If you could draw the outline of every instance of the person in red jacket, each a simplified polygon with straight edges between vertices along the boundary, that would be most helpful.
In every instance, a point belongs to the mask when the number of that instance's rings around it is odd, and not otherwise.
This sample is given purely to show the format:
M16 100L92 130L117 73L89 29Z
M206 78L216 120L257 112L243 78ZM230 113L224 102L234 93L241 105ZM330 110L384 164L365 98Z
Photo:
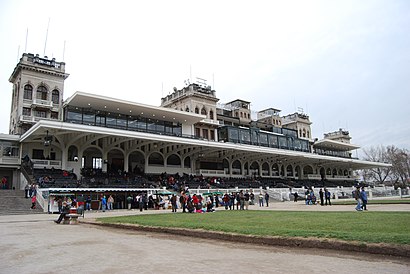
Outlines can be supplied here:
M36 195L33 195L31 199L32 204L31 209L36 209Z

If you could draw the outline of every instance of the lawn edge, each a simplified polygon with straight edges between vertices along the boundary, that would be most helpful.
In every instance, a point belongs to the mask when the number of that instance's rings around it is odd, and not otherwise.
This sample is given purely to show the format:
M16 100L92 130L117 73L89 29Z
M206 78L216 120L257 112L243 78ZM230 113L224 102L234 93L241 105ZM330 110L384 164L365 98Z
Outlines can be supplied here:
M168 234L206 239L220 240L232 242L239 242L247 244L293 247L300 248L314 248L360 252L383 255L406 257L410 258L410 245L404 245L381 243L367 243L352 241L346 241L335 239L329 239L309 237L308 238L296 237L270 236L244 235L242 234L211 231L200 229L177 228L149 226L134 224L112 223L105 223L95 220L81 220L80 223L114 228L147 232L161 233Z

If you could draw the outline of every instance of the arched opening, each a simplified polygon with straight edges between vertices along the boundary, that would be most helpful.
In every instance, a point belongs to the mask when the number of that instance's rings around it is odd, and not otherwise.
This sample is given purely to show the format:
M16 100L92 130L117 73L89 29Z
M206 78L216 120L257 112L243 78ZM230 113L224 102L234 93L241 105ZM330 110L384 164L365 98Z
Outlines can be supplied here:
M179 156L175 154L171 154L173 155L169 155L167 159L167 166L177 167L181 167L181 160Z
M107 171L112 173L116 173L121 174L124 170L124 156L123 152L117 149L113 149L109 151L107 155L108 161Z
M241 164L239 160L235 160L232 164L232 174L235 175L242 175L242 168Z
M201 110L201 114L203 115L207 115L207 112L205 108L203 107Z
M32 95L33 87L30 85L28 84L24 86L24 95L23 95L24 97L23 98L28 100L32 100Z
M53 104L59 104L60 97L59 95L59 91L55 89L55 90L52 91L52 100Z
M289 177L293 177L293 169L292 165L288 165L286 168L286 176Z
M99 148L95 147L90 147L83 151L82 164L81 163L81 167L87 170L101 170L103 166L102 152Z
M345 176L349 176L349 174L347 169L346 168L343 172L344 177Z
M229 163L227 159L223 159L223 162L222 163L225 174L228 174L226 175L230 174Z
M262 164L262 176L269 176L269 164L266 162Z
M44 86L42 85L37 88L36 99L45 100L47 100L47 88Z
M148 161L148 165L153 166L164 166L164 161L163 157L160 153L156 152L154 152L149 156Z
M184 161L184 168L191 168L191 159L189 156L185 158Z
M313 168L309 165L303 167L303 171L304 175L313 174Z
M259 165L255 160L250 166L250 174L248 175L255 176L259 176Z
M143 153L139 151L135 151L131 153L130 152L128 159L129 159L128 164L128 170L134 174L141 175L143 175L145 171L145 157Z
M76 146L72 145L68 148L67 160L70 161L76 161L80 160L78 158L78 149ZM76 156L77 158L75 158Z
M277 163L274 163L272 166L272 176L280 176L279 167Z

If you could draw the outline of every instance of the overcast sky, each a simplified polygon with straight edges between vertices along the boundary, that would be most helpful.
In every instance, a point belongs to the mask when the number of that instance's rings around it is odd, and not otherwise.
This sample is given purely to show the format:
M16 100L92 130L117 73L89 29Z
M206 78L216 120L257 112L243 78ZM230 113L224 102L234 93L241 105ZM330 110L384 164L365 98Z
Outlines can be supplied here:
M207 79L222 104L237 99L250 100L252 112L272 107L282 110L282 116L302 109L311 118L313 137L321 139L324 133L344 128L350 131L352 142L365 148L378 145L393 145L410 149L410 1L383 0L299 1L99 1L30 1L2 0L0 4L0 132L8 133L12 86L8 79L23 52L44 55L66 63L66 72L71 74L65 83L64 100L78 90L158 106L162 97L172 92L173 87L182 88L186 79L198 77ZM47 42L46 35L49 22Z

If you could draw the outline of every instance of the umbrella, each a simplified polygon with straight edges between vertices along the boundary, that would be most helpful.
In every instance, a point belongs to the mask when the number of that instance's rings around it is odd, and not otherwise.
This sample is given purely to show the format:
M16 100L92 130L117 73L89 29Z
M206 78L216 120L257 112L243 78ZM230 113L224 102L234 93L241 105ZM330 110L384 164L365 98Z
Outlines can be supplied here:
M214 195L222 195L226 193L219 191L213 192Z

